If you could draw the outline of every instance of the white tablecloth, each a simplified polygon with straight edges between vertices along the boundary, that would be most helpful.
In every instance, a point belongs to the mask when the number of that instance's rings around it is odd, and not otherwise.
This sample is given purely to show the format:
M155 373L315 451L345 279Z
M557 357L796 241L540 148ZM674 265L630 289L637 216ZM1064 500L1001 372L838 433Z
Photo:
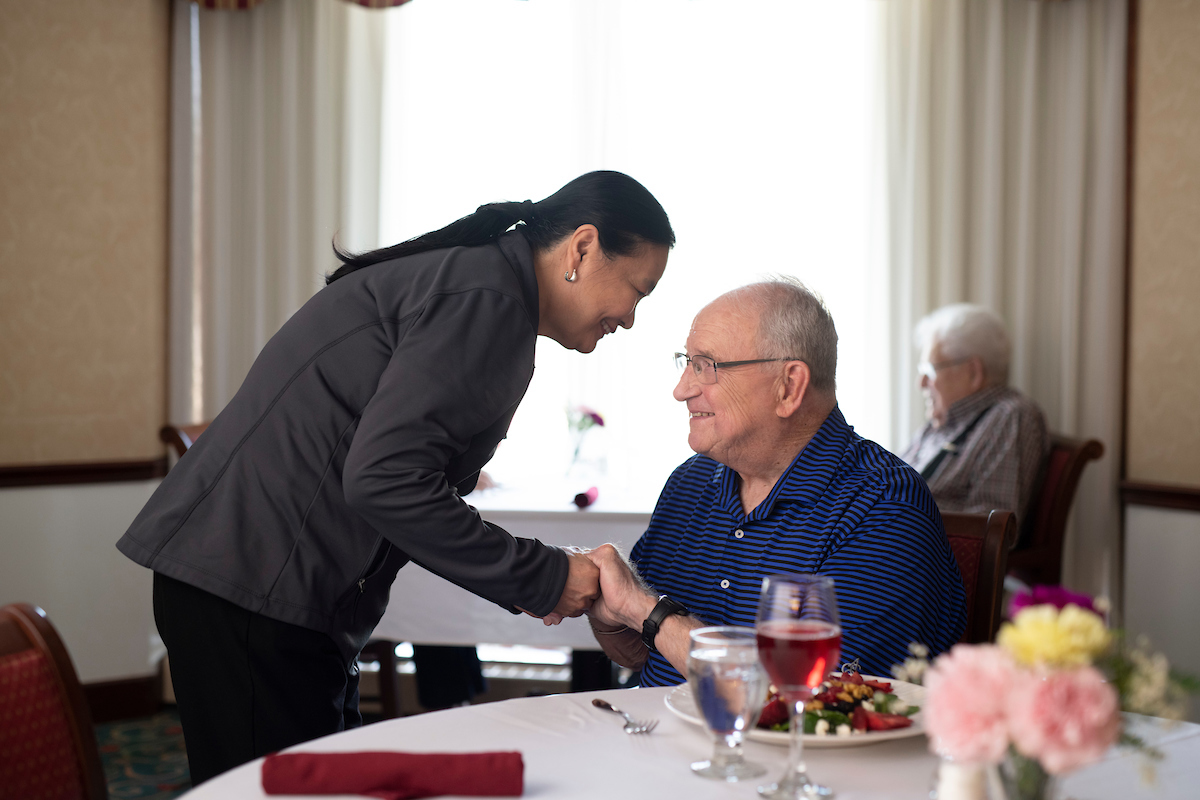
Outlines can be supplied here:
M522 751L525 764L525 797L582 800L672 800L676 798L756 798L757 780L730 785L693 776L688 764L708 756L712 746L706 732L672 715L662 702L669 689L629 689L512 700L386 721L316 740L292 749L313 752L388 750L420 752ZM1166 759L1159 764L1157 787L1146 786L1139 776L1139 757L1115 749L1107 759L1068 777L1060 796L1080 800L1182 800L1200 797L1200 725L1183 723L1173 728L1139 718L1138 731L1165 751ZM835 789L842 800L926 800L937 762L928 752L924 736L845 749L807 749L810 775ZM267 797L261 789L259 760L218 777L186 794L187 800L238 800ZM620 718L589 705L597 695L638 716L654 716L662 721L650 735L628 736L622 732ZM769 767L772 777L784 768L787 749L750 741L746 756Z

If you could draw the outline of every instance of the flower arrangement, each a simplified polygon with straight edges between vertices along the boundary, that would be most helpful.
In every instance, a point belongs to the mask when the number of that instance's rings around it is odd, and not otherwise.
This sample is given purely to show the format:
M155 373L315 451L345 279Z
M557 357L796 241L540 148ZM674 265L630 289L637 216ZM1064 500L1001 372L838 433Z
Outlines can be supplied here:
M569 407L567 411L569 429L574 443L574 448L571 463L571 467L578 461L585 434L594 427L604 427L605 422L602 416L594 410L584 405Z
M1185 712L1187 693L1197 690L1196 680L1171 672L1163 654L1150 653L1143 639L1131 647L1122 635L1106 628L1103 602L1056 587L1038 587L1015 597L1011 606L1011 620L1002 625L994 645L957 645L929 665L922 645L910 646L911 657L893 670L898 679L925 683L927 690L924 718L933 751L962 764L996 765L996 775L1010 800L1045 797L1055 777L1100 759L1114 743L1136 746L1153 759L1161 756L1122 728L1122 710L1181 720Z

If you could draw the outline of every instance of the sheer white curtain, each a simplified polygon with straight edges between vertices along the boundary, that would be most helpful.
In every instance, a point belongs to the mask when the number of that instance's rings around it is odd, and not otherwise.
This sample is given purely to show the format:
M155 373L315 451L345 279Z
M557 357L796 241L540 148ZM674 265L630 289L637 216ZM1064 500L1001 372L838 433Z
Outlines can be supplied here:
M1118 534L1117 482L1120 439L1126 0L1069 0L1052 4L1027 0L890 0L879 4L886 148L887 296L894 428L909 433L920 420L921 404L913 382L915 356L909 335L914 321L938 305L966 300L994 308L1009 323L1014 343L1012 382L1041 403L1053 431L1103 440L1107 457L1087 468L1077 496L1065 554L1064 581L1085 591L1114 592Z
M489 470L501 483L541 486L552 503L570 496L547 488L561 481L571 452L565 408L576 403L596 408L608 421L601 432L608 463L601 498L620 495L648 511L670 470L688 457L686 413L670 394L677 380L670 354L683 348L691 319L704 304L729 289L774 272L797 275L825 297L840 329L839 397L850 422L872 437L887 424L889 398L866 356L884 333L863 297L867 281L869 112L873 54L868 0L828 2L695 2L691 0L580 0L554 3L487 0L442 0L436 3L412 3L389 13L383 137L382 240L392 243L443 225L487 201L545 197L571 178L593 169L620 169L642 182L668 210L678 237L664 280L639 309L635 328L607 338L586 357L541 340L533 384Z
M266 3L250 11L203 11L183 0L175 0L173 46L171 334L170 416L179 423L213 417L234 394L264 342L323 284L323 275L337 265L329 246L335 234L349 247L373 247L377 240L380 93L383 55L383 16L340 0L294 0Z

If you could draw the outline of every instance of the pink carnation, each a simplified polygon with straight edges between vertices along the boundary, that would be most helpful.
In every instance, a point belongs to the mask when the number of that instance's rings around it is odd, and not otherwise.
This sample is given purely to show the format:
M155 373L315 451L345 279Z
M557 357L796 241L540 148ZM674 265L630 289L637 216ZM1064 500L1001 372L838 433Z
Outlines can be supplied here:
M1049 774L1063 774L1097 760L1118 740L1120 722L1117 693L1093 667L1083 667L1067 671L1058 671L1042 674L1029 672L1023 675L1020 684L1011 694L1010 719L1014 744L1019 752L1040 762Z
M592 423L597 426L603 427L605 424L604 420L601 414L587 406L581 405L576 409L582 418L590 418Z
M923 713L924 723L934 751L958 761L976 763L997 763L1002 760L1008 747L1009 733L1006 712L1011 687L1017 683L1017 668L1009 655L999 647L987 645L973 646L957 645L947 653L938 658L926 674L925 683L927 690Z

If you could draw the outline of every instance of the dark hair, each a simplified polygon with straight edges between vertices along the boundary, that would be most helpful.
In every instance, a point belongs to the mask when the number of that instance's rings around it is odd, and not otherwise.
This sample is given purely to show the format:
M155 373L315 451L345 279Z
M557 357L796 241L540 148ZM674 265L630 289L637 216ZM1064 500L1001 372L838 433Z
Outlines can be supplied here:
M598 229L600 247L607 256L629 256L645 243L673 247L676 238L666 212L649 191L633 178L616 171L595 171L580 176L540 202L499 202L482 205L475 212L439 229L398 244L359 254L349 253L334 243L333 250L343 265L325 279L328 284L356 270L381 262L440 248L481 245L493 240L517 223L535 252L546 250L583 225L592 224Z

